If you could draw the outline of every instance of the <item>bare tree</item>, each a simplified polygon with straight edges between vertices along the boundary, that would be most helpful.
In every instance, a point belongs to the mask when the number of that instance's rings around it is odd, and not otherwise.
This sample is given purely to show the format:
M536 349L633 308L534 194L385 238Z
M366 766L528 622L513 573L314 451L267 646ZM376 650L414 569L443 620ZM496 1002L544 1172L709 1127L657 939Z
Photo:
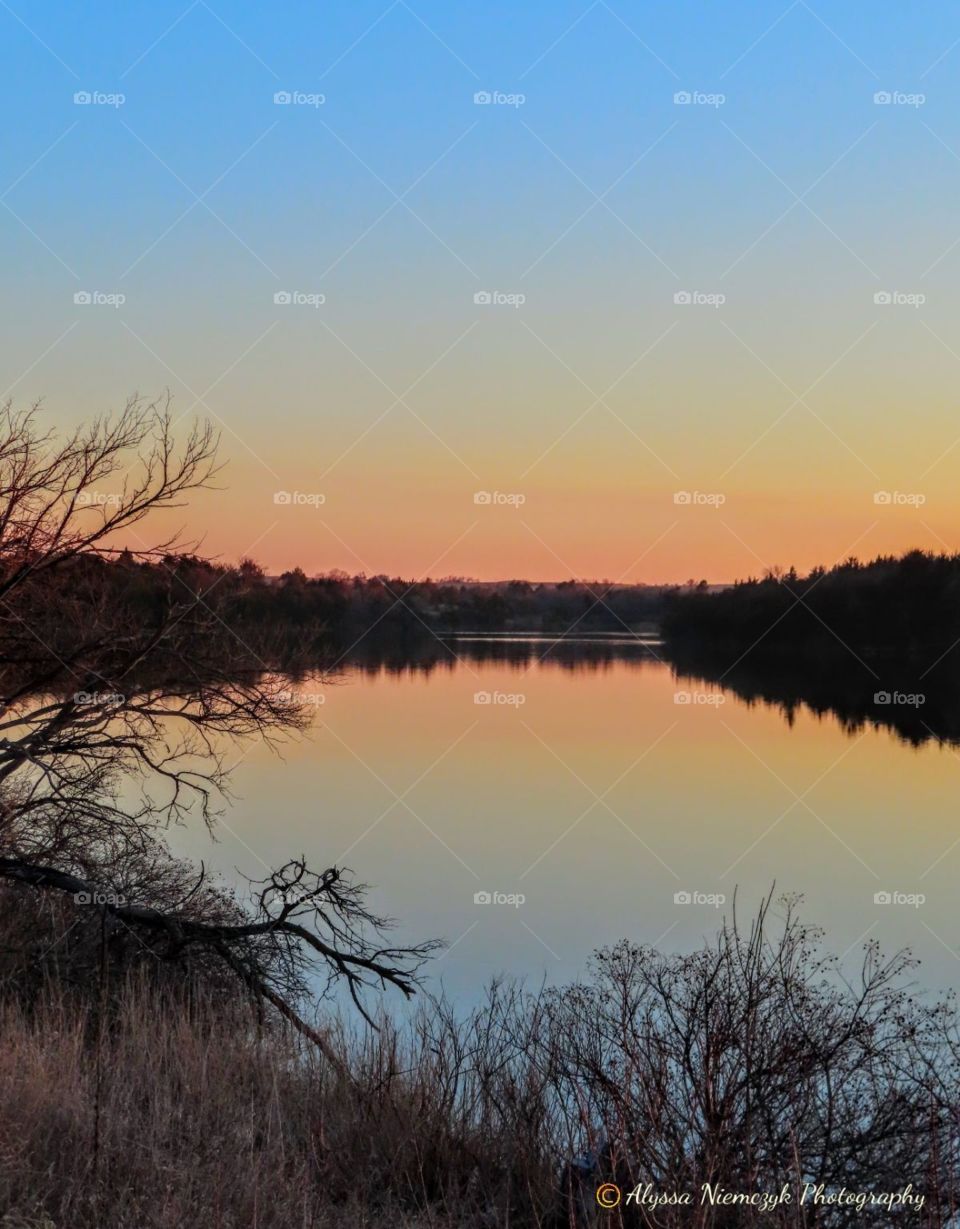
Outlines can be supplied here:
M359 1006L364 987L392 985L409 995L432 944L398 949L381 940L389 921L368 912L363 889L338 867L313 872L300 857L256 885L247 907L204 918L168 892L160 899L120 900L118 874L133 859L158 858L160 827L196 814L212 826L227 791L227 749L239 739L273 740L306 727L266 627L243 637L233 630L213 572L201 583L185 581L176 561L186 548L176 532L145 542L159 514L182 505L188 494L211 484L216 472L217 439L207 424L193 427L178 447L169 405L132 399L117 416L102 417L64 439L41 428L39 410L0 409L0 877L24 890L65 893L96 905L108 930L134 930L162 960L177 961L201 946L303 1031L317 1037L288 1000L321 970L345 982ZM143 600L141 573L150 567L150 600ZM131 804L129 787L136 781L139 797Z

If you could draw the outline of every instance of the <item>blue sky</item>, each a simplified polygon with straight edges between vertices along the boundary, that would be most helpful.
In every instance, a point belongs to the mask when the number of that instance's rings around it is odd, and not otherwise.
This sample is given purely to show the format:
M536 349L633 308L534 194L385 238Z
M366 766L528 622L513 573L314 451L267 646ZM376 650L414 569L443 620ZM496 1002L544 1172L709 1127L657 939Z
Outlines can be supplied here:
M959 12L945 4L670 3L284 4L198 3L0 7L6 124L0 147L0 244L6 277L0 315L10 352L3 384L19 398L43 397L64 422L161 387L221 418L240 481L259 490L312 481L303 458L348 456L343 482L366 496L382 481L386 503L373 510L340 492L341 520L307 563L352 566L338 544L366 517L361 556L376 552L377 525L398 526L397 458L413 472L409 522L376 560L386 568L422 523L448 520L452 504L427 505L424 491L457 501L461 483L516 481L590 401L654 346L620 389L626 438L587 423L552 448L539 497L546 527L565 523L550 501L581 491L594 502L593 540L607 523L652 514L644 500L710 478L710 458L750 448L782 409L783 388L806 389L863 330L877 289L925 287L936 338L914 321L870 336L859 369L844 368L826 428L804 438L765 434L756 474L744 470L739 506L772 497L765 474L793 460L815 486L823 456L840 506L878 485L912 479L889 470L900 443L876 444L865 407L890 396L890 413L914 387L930 456L947 444L955 364L955 198L960 185ZM677 289L722 289L735 338L714 319L690 316L661 348ZM526 293L523 319L489 315L463 344L457 338L475 323L472 295L485 287ZM323 322L305 312L277 320L272 295L289 288L326 295ZM493 568L497 550L531 572L557 563L529 558L497 531L471 571ZM77 289L125 294L122 312L76 313ZM810 547L811 563L844 543L851 517ZM322 106L274 105L277 90L324 95ZM383 420L378 417L415 380L419 404ZM522 105L475 105L478 90L524 95ZM73 103L78 90L123 95L122 105ZM675 105L678 91L723 96L722 105ZM924 96L921 104L875 105L877 91ZM236 509L240 536L252 541L258 518ZM721 574L753 562L729 544ZM270 538L284 562L303 545L302 525L286 547ZM717 549L693 532L683 558ZM805 521L776 526L793 548ZM215 543L230 554L243 546L228 534ZM427 561L437 542L422 540L416 558ZM589 534L576 561L587 569Z

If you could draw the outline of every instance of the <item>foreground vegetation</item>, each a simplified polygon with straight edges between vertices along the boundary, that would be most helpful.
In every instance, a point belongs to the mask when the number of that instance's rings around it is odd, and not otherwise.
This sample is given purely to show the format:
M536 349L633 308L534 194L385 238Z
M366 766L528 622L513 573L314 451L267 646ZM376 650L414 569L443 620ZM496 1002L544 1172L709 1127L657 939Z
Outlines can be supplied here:
M747 929L730 922L716 939L690 955L668 956L627 942L599 954L584 982L532 995L501 984L468 1016L428 999L402 1023L381 1015L376 1030L329 1011L315 1021L325 1041L321 1052L261 1002L181 968L179 976L136 948L95 958L83 978L76 951L36 979L36 951L66 945L69 914L24 919L10 888L4 894L0 1006L0 1225L20 1229L194 1229L353 1226L464 1229L642 1225L708 1229L929 1225L954 1224L960 1198L960 1038L952 1004L922 1004L909 995L910 962L867 947L859 975L846 983L789 906L765 906ZM900 1210L786 1206L762 1213L751 1207L699 1207L703 1182L748 1194L806 1182L878 1195L912 1186L924 1203ZM693 1192L694 1207L597 1209L595 1189L609 1180L626 1190L648 1182L656 1192Z

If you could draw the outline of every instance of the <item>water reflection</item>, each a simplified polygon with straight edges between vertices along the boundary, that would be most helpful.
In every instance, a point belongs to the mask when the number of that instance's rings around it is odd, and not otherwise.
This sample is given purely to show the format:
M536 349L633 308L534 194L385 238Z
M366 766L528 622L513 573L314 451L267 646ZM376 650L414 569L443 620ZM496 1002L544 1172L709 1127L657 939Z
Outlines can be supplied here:
M635 669L660 659L661 641L654 635L566 636L470 633L431 638L414 646L383 645L375 642L357 646L348 659L352 668L373 678L381 674L397 676L416 674L428 676L436 671L454 672L462 662L477 664L496 663L522 671L539 665L556 667L571 672L592 672L610 669L619 664Z
M731 654L700 646L666 644L652 632L573 636L529 635L514 633L470 633L431 638L412 645L369 643L357 646L346 659L351 669L369 677L453 673L462 664L497 664L519 672L552 667L571 673L607 672L616 667L638 672L653 663L667 664L678 681L701 681L719 687L747 703L771 706L791 728L804 707L817 717L834 716L845 733L853 735L868 727L889 730L905 743L917 747L932 739L960 746L960 663L946 659L933 669L907 660L876 659L868 661L845 655L832 658L784 658L747 654L741 661L731 660Z
M805 708L818 717L832 715L844 731L853 736L868 727L889 730L905 743L917 747L931 740L960 745L960 665L944 661L931 670L928 665L907 660L879 659L864 662L851 656L831 658L766 658L746 656L742 661L732 663L729 656L687 646L664 648L663 653L678 678L704 681L734 694L749 705L761 703L776 709L791 728L800 709Z
M371 885L376 910L399 919L398 942L440 936L451 944L431 974L467 1003L497 973L565 980L578 975L593 948L626 937L669 950L691 950L716 929L722 909L698 901L723 895L751 905L771 889L805 893L809 918L825 924L854 977L865 938L878 938L889 952L909 944L924 958L923 985L946 986L957 980L955 885L960 850L950 805L960 779L960 756L934 740L960 741L960 725L945 665L924 678L875 666L880 679L834 663L790 665L716 660L626 636L555 640L512 636L425 643L417 654L364 647L337 677L306 677L296 686L317 711L308 737L284 749L282 762L266 747L253 747L238 766L234 786L238 800L223 825L216 870L253 876L297 850L318 864L342 863ZM924 693L924 706L876 706L873 697L880 688ZM205 831L176 833L178 854L211 859ZM876 903L892 892L924 895L923 909ZM677 704L678 692L724 695L724 704ZM485 892L525 897L522 908L477 902ZM523 695L523 705L478 702L477 692Z

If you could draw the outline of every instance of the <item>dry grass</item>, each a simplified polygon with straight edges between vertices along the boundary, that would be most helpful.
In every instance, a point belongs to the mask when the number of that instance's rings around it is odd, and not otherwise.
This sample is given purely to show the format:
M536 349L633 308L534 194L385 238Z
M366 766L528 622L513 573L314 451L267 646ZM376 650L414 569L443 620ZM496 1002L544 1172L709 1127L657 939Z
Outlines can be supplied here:
M495 985L477 1011L465 1017L431 1001L401 1025L383 1018L379 1031L328 1017L327 1041L337 1060L331 1064L264 1017L242 996L157 982L145 968L112 973L99 994L95 982L0 983L0 1228L5 1229L341 1229L557 1229L596 1224L595 1186L612 1179L625 1189L648 1182L661 1191L696 1191L706 1179L734 1191L773 1190L813 1178L835 1188L894 1192L911 1182L927 1201L896 1216L901 1229L954 1225L960 1209L960 1026L952 1003L921 1005L905 987L910 962L867 949L860 985L839 983L816 953L814 933L790 919L768 931L763 913L746 934L731 928L690 956L668 956L624 943L599 956L590 981L532 996ZM888 1229L890 1212L837 1211L661 1208L654 1219L626 1205L600 1215L607 1229L655 1225L671 1229Z
M490 1200L504 1190L504 1138L480 1132L451 1103L462 1092L439 1079L439 1069L409 1031L403 1040L388 1026L380 1037L361 1041L339 1030L334 1041L344 1055L351 1050L354 1075L340 1076L281 1032L260 1029L253 1013L240 1005L185 1005L146 989L127 987L101 1034L93 1011L61 996L48 996L29 1014L11 1002L0 1007L0 1223L6 1229L68 1225L73 1229L213 1229L219 1227L436 1226L503 1223ZM539 1181L550 1183L549 1169L540 1166Z

